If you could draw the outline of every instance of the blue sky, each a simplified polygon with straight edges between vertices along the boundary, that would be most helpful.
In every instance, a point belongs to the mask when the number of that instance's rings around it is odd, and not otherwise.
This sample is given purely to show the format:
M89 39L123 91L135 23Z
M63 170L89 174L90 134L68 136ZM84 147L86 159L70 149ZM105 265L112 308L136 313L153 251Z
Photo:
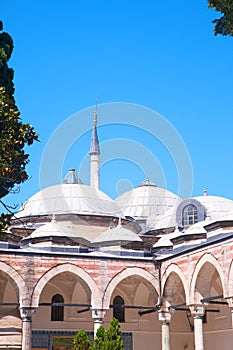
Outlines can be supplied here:
M233 121L232 95L233 91L233 38L213 35L212 20L220 15L214 11L209 9L205 0L181 1L102 1L80 0L60 1L16 1L0 1L0 11L5 30L13 37L15 47L9 64L15 71L15 96L23 121L32 123L40 135L41 142L29 148L30 162L28 169L31 179L21 186L20 194L8 198L10 202L21 203L40 189L41 156L54 130L75 114L88 108L90 116L84 120L80 117L79 123L87 123L89 130L81 134L77 124L77 139L67 151L59 176L62 177L70 167L74 167L82 174L81 164L84 164L88 156L93 107L97 97L99 105L98 117L101 125L101 105L118 102L140 105L157 112L175 128L186 145L192 162L193 172L193 195L201 195L205 186L210 195L217 195L233 199L232 173L233 169L232 155L233 143L232 131ZM138 185L148 175L157 184L177 193L180 174L173 156L173 152L160 140L142 129L113 120L113 115L109 115L109 124L105 122L99 129L99 141L104 144L116 140L112 145L113 153L112 159L108 158L101 170L101 189L109 195L113 197L125 190ZM122 151L117 159L115 150L122 146L120 139L127 140L131 146L134 140L140 148L152 153L160 167L149 170L143 167L143 156L138 160L122 157ZM83 182L88 183L88 174L84 172ZM54 158L59 157L58 150L54 149ZM146 120L147 116L142 114L141 118Z

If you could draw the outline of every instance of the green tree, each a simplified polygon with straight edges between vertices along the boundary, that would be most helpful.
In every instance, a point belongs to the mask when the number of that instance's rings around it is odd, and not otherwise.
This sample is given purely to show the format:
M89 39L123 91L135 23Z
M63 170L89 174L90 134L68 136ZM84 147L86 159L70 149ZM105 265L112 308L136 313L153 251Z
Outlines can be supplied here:
M219 34L224 35L224 36L229 35L233 36L233 0L209 0L208 3L209 8L215 8L217 12L218 10L223 15L219 18L212 21L215 25L214 29L214 33L215 35Z
M122 334L120 330L120 326L118 320L114 318L113 318L106 333L107 337L107 350L122 350L124 349L123 345Z
M11 37L8 33L4 32L0 33L0 86L4 86L6 91L11 98L13 99L14 89L14 82L13 84L14 73L13 69L8 67L8 62L10 58L13 51L13 41ZM1 20L0 22L0 31L4 30L3 29L3 24Z
M106 345L107 339L107 332L103 325L101 325L98 329L96 333L96 337L94 338L93 347L92 345L91 350L103 350L107 349L107 343Z
M74 349L75 350L86 350L90 349L91 345L91 343L89 339L85 330L83 329L81 329L74 337L73 341Z
M94 340L93 347L92 345L91 350L122 350L124 349L123 345L122 334L120 330L120 326L118 320L114 318L113 318L107 330L102 326L101 325L97 331L96 336Z
M117 319L113 318L110 324L108 329L106 330L102 324L97 331L94 341L92 346L89 340L86 331L82 329L75 335L73 343L74 345L74 350L124 350L122 336L119 323Z
M8 33L0 33L0 202L9 213L0 215L0 232L4 232L6 229L12 215L11 208L1 199L14 190L15 185L18 185L28 179L28 175L26 171L26 166L29 161L29 154L26 153L24 149L26 145L30 145L39 138L31 124L24 124L20 117L20 113L15 103L14 96L13 97L14 89L13 78L14 74L12 69L8 67L7 63L11 55L13 48L13 41ZM0 30L4 29L3 28L2 22L0 20Z

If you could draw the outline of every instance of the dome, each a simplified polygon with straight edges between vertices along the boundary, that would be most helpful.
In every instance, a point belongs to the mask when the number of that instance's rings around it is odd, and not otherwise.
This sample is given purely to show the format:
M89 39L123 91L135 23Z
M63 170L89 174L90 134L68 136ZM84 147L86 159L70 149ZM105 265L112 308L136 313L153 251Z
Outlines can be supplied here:
M22 207L16 215L16 218L20 218L33 216L37 216L59 214L74 214L87 215L110 216L119 216L120 214L117 204L113 202L111 198L99 190L93 188L82 184L74 183L67 183L63 184L55 185L44 189L38 192L25 202Z
M30 241L37 242L41 243L49 237L49 238L53 237L54 239L58 238L57 242L62 241L62 238L67 238L75 242L80 244L81 243L87 245L89 245L89 240L75 232L74 230L71 222L63 221L56 221L53 217L52 221L46 224L42 225L31 233L31 235L22 240L26 242Z
M226 198L216 196L202 195L204 196L193 197L191 200L193 199L199 202L205 209L206 214L205 219L205 223L213 222L225 216L233 210L233 201ZM159 219L153 215L147 218L147 227L152 230L156 230L169 228L177 226L177 209L179 205L183 201L178 201L175 207L168 209ZM193 225L195 230L198 226ZM204 221L203 224L204 226Z
M41 226L34 231L32 233L28 238L32 239L33 238L37 238L48 237L52 236L53 237L64 237L76 238L76 236L72 231L72 229L70 225L66 224L57 223L55 219L52 220L52 221L48 223Z
M212 221L218 220L220 218L227 214L232 210L233 210L233 201L229 199L221 197L208 195L202 195L204 196L193 197L198 201L205 207L206 211L206 218Z
M156 247L156 249L159 248L168 248L173 246L173 244L169 238L170 237L161 237L153 246L154 250Z
M227 213L228 214L219 219L219 221L233 221L233 210L232 210Z
M177 226L176 225L176 210L181 200L178 200L176 205L173 207L169 208L160 216L156 215L152 215L148 217L146 223L148 230L155 230L173 227Z
M93 241L92 242L93 246L102 246L109 245L107 246L118 245L125 245L129 243L136 242L143 242L141 238L135 233L132 231L121 226L118 226L118 227L106 230L98 237Z
M125 216L129 216L140 220L140 219L144 220L148 217L152 215L158 217L162 214L169 208L175 206L180 197L167 190L162 188L158 187L147 179L136 188L129 191L123 194L116 199L115 202L123 212Z

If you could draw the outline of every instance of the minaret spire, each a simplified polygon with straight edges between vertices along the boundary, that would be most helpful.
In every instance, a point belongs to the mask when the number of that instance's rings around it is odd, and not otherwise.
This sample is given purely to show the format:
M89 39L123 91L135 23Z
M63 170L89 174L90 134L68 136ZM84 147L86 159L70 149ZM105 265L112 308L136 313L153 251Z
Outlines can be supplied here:
M94 114L93 123L96 127L97 125L97 105L98 101L96 98L96 109L94 110Z
M100 161L99 160L100 150L98 137L97 130L97 100L96 102L96 108L94 111L93 122L92 135L90 149L90 183L91 187L93 187L97 189L99 189L99 165Z

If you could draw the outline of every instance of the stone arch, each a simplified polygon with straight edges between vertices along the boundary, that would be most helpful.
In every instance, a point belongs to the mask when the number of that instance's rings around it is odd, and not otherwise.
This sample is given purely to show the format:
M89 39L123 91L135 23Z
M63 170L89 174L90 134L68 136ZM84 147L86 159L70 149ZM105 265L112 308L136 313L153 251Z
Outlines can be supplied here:
M76 275L81 278L90 289L91 293L91 302L92 308L100 308L101 303L101 299L99 289L98 289L96 284L89 274L81 268L75 265L68 263L64 264L62 264L52 268L48 271L40 278L35 287L33 291L32 298L32 304L34 307L38 307L39 303L40 295L43 289L49 280L59 274L65 272L70 272Z
M25 282L23 278L21 277L17 271L7 264L3 262L0 262L0 271L7 275L7 276L12 283L16 289L16 292L18 295L20 306L20 307L24 306L28 306L30 300L27 287Z
M124 270L120 272L114 277L111 280L107 286L104 292L103 299L103 307L104 309L108 309L109 307L111 296L114 290L120 282L124 280L125 278L136 275L137 276L141 277L149 283L154 289L157 293L159 296L159 283L155 276L149 272L141 268L134 267L132 268L127 268Z
M195 267L192 277L190 286L189 297L189 302L190 304L194 304L198 301L195 300L195 296L198 279L200 273L206 264L210 264L216 271L217 272L220 279L221 284L223 292L223 296L224 295L226 290L223 278L223 271L218 261L212 254L208 253L206 253L200 258Z
M171 277L172 280L173 276L172 278L173 273L175 276L176 283L172 283L171 287L170 285L169 287L171 296L172 298L172 294L176 294L177 292L177 281L181 283L181 287L183 287L185 300L187 304L188 288L187 279L184 274L180 267L179 268L176 264L172 264L168 266L163 275L162 280L162 292L161 290L162 298L165 294L165 291L167 283ZM174 299L173 302L175 302Z

